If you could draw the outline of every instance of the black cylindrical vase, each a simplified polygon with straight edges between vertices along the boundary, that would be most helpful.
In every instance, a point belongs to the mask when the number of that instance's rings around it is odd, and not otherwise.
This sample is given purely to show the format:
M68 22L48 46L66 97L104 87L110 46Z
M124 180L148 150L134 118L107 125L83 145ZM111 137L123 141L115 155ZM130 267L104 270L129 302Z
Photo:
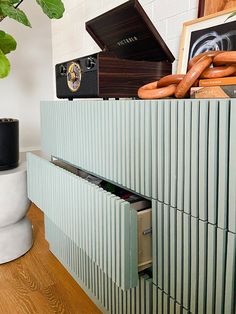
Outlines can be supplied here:
M19 121L15 119L7 119L3 118L5 119L0 119L0 171L14 168L18 166L19 158Z

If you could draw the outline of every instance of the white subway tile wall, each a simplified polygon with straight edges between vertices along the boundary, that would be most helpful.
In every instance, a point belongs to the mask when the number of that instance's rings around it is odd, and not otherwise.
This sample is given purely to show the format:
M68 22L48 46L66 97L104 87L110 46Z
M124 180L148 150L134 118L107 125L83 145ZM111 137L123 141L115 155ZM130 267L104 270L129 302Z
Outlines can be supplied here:
M85 28L85 22L121 4L127 1L121 0L64 0L65 7L66 11L63 19L52 21L52 32L53 62L54 64L71 59L88 55L100 51L100 49L86 31ZM183 22L196 18L197 14L198 0L140 0L141 4L174 55L176 59L173 65L173 72L175 72L178 59L178 54L181 31Z

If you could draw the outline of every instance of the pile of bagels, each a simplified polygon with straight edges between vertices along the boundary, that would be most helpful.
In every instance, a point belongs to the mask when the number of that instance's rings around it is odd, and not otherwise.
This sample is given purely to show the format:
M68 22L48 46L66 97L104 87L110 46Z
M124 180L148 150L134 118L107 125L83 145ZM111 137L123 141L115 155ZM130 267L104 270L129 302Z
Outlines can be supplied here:
M153 82L145 85L138 89L138 94L139 98L144 99L157 99L169 97L184 98L188 97L191 86L198 86L198 79L220 78L229 76L236 75L236 51L207 51L196 56L189 61L188 66L188 70L186 74L179 74L169 75L162 78L158 81Z

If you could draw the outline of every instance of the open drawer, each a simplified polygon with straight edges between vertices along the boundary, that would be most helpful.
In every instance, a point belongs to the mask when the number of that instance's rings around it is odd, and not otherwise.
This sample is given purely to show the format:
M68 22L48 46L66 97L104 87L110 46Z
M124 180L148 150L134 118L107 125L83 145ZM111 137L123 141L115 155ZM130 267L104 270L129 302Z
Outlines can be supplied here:
M94 262L120 287L125 290L136 286L138 282L138 260L140 255L141 270L151 263L151 236L144 231L148 229L148 222L151 223L151 214L149 210L145 213L139 212L132 208L130 203L118 197L62 168L55 165L48 160L36 154L28 153L27 157L28 175L28 196L36 205L44 211L45 215L73 241L79 249L83 250L86 255ZM138 235L138 219L139 221L140 230ZM139 247L138 242L146 247Z

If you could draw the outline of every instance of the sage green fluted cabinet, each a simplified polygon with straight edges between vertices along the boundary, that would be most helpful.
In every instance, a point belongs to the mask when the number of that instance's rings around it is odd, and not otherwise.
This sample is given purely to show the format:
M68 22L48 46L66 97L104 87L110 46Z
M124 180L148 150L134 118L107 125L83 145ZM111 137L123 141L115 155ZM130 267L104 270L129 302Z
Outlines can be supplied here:
M120 287L125 290L137 286L138 280L137 239L137 212L131 208L129 203L89 182L51 163L47 160L34 154L28 154L28 168L31 175L29 177L29 196L33 199L37 206L43 209L45 214L66 236L72 240L81 252L90 259Z
M104 312L141 314L150 313L166 314L171 313L191 313L195 314L216 313L235 314L236 276L236 105L235 99L219 100L169 100L147 101L131 100L107 101L99 100L61 101L41 102L42 147L43 151L78 168L142 196L150 200L152 205L152 268L138 274L138 264L137 213L131 209L130 204L72 174L33 154L28 154L29 198L45 211L46 218L46 235L51 250L67 268L76 280L86 289L88 294L103 307Z

